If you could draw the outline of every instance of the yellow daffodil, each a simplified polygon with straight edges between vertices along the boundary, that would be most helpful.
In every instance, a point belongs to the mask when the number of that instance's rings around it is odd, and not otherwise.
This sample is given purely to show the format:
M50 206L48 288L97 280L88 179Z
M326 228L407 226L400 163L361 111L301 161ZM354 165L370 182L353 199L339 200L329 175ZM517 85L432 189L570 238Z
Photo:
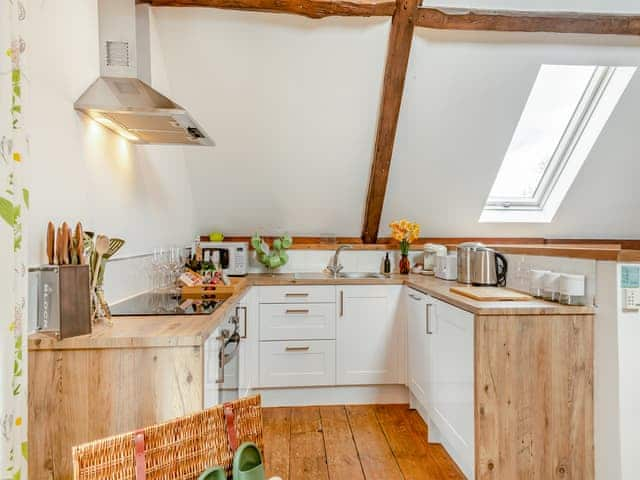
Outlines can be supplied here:
M402 220L391 222L389 225L392 238L400 243L400 247L403 254L408 254L409 244L419 238L420 231L420 227L417 223L408 221L407 219L400 219Z

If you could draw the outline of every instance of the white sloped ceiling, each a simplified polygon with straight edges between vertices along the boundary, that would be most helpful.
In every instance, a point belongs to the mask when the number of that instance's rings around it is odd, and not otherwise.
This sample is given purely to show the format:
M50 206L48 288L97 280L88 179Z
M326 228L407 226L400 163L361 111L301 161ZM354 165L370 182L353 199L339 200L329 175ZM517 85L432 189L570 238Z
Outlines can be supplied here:
M493 9L550 11L583 12L624 13L640 13L640 3L635 0L440 0L423 0L422 5L426 7L433 6L437 7L441 6L461 8Z
M334 18L315 20L289 15L198 9L159 8L154 10L166 70L169 74L170 92L176 101L187 107L218 144L215 148L189 148L186 152L197 210L196 217L201 233L219 229L228 233L249 234L253 232L316 235L359 235L372 153L389 26L389 19Z
M640 95L640 74L636 74L606 126L552 222L548 224L479 224L479 217L541 64L637 65L640 60L640 39L623 37L465 32L447 32L419 30L414 40L382 221L382 234L388 232L387 224L397 217L410 217L423 225L423 234L428 236L507 235L569 237L632 237L640 235L640 218L632 213L640 207L640 197L633 197L633 183L640 173L640 136L634 134L636 109Z
M359 236L370 169L389 28L389 19L333 18L314 20L288 15L227 11L202 8L153 8L158 45L154 49L166 72L166 92L190 111L218 144L215 148L185 148L199 233L217 230L237 234L289 232L298 235ZM388 234L387 224L393 219L408 217L422 223L424 236L486 235L581 237L631 237L640 235L640 221L633 211L640 206L640 197L633 198L634 182L640 172L640 137L637 133L637 106L640 101L640 72L632 81L551 224L481 224L477 221L541 63L624 65L640 64L640 39L628 37L431 31L418 28L414 40L380 233ZM633 6L620 0L611 11L631 11ZM596 0L584 4L583 10L604 10ZM515 0L505 8L525 8ZM572 10L571 2L563 2L564 10Z

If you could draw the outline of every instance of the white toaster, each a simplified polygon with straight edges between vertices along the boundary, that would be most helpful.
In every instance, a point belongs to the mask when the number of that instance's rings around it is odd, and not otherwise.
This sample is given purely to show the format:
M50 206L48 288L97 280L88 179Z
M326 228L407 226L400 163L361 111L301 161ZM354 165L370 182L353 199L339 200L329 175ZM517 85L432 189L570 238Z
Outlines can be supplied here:
M448 280L457 280L457 255L455 253L444 256L436 256L435 275L436 277L441 279Z

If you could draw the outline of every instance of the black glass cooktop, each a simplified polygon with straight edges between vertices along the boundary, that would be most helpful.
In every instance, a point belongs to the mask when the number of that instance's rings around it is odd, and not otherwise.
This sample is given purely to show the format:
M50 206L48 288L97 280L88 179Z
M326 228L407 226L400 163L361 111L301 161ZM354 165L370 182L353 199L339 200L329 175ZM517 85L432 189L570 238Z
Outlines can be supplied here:
M167 293L144 293L110 306L110 311L113 316L134 316L157 315L203 315L212 313L216 308L222 304L224 300L207 299L203 300L183 299L178 295Z

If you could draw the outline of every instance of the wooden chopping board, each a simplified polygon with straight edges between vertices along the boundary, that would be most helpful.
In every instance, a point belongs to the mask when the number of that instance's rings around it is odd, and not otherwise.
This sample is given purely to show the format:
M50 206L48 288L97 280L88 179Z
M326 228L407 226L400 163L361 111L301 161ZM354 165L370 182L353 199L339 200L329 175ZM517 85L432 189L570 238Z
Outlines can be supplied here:
M512 290L506 288L496 287L464 286L458 287L451 287L450 291L473 299L479 301L523 301L532 300L531 296Z

